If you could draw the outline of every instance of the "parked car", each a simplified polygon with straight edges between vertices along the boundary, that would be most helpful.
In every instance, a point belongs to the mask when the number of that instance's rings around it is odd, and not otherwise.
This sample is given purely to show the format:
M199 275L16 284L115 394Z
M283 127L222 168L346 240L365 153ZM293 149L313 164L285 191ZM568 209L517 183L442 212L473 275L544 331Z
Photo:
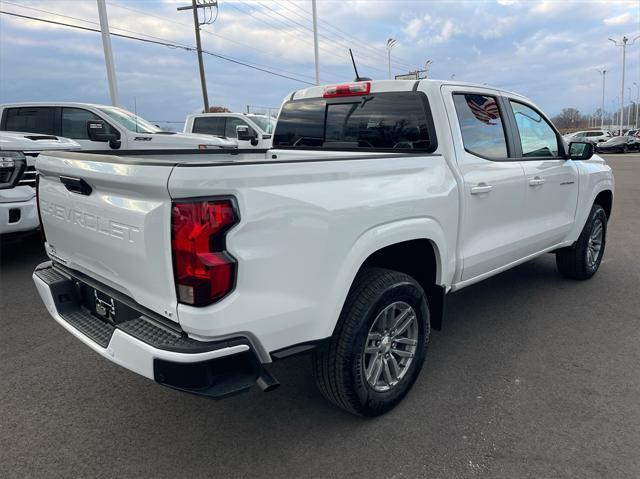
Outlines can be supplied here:
M44 151L53 150L80 150L80 145L72 140L53 136L16 132L0 132L0 235L22 233L36 229L39 225L36 203L36 179L35 160L38 155Z
M269 148L271 145L272 134L275 126L276 120L270 116L254 114L230 113L204 113L202 114L195 114L187 116L185 123L184 132L189 133L208 134L226 138L230 140L239 140L239 148L255 148L260 149ZM245 137L238 138L237 127L247 127L248 131Z
M392 80L312 87L286 96L269 151L210 154L152 152L133 161L125 150L102 156L83 153L55 153L38 162L40 206L49 261L37 266L33 276L38 292L54 319L82 342L107 359L166 386L216 399L244 391L256 384L267 391L279 385L264 365L297 354L313 352L313 371L323 396L351 413L370 416L384 413L399 403L415 382L426 357L431 329L441 329L446 295L549 252L555 253L559 272L567 277L585 281L600 269L613 202L614 180L611 169L586 142L572 142L567 148L549 119L528 98L501 89L457 82Z
M576 140L581 141L585 140L590 141L597 143L605 141L611 138L610 132L606 130L591 130L587 131L580 131L566 135L563 137L568 140Z
M78 142L83 150L113 150L186 149L237 148L236 142L221 138L217 138L206 135L198 135L163 131L158 127L128 111L113 106L83 103L59 102L40 102L36 103L21 103L0 105L0 131L23 131L40 134L61 136L73 139Z
M607 141L602 143L599 143L596 148L598 153L626 153L630 151L640 151L640 140L633 136L628 136L620 136L614 137Z
M640 129L630 129L624 134L627 136L640 137Z

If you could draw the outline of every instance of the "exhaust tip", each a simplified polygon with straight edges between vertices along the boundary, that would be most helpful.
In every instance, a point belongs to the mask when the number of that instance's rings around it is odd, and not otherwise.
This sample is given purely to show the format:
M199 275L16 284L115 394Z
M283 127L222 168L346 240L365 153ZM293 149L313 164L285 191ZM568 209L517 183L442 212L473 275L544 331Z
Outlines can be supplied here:
M264 368L261 374L256 381L257 385L260 387L263 392L270 392L278 388L281 384Z

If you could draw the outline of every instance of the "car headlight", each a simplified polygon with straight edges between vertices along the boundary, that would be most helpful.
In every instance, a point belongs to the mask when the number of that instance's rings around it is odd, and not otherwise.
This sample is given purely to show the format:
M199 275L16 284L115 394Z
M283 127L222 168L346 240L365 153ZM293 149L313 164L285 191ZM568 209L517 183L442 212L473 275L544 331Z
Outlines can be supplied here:
M2 150L0 153L0 189L5 189L12 188L19 180L26 166L26 160L24 154L19 151L10 151Z

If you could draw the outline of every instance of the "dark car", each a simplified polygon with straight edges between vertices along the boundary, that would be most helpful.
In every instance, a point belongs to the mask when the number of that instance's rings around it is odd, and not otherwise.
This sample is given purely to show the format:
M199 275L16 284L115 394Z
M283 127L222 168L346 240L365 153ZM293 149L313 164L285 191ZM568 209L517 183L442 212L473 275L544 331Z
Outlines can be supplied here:
M640 152L640 141L638 138L630 136L618 136L604 142L597 144L596 149L597 153L624 153L635 150Z

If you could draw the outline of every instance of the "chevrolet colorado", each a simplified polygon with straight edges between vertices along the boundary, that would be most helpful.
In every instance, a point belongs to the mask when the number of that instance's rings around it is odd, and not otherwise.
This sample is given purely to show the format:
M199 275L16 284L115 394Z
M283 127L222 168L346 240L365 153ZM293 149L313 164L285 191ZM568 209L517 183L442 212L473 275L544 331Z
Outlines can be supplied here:
M380 415L398 404L415 382L426 356L431 330L441 328L445 295L548 252L555 253L560 274L580 281L591 277L601 265L615 184L610 167L593 152L593 144L575 142L566 146L556 128L530 100L510 91L464 83L425 80L417 81L365 81L305 89L288 95L281 108L271 149L170 152L53 153L39 159L39 206L50 261L39 265L32 276L50 315L74 336L107 359L168 387L216 398L244 391L256 383L266 391L279 385L264 366L274 360L311 351L316 379L323 396L347 411L364 416Z

